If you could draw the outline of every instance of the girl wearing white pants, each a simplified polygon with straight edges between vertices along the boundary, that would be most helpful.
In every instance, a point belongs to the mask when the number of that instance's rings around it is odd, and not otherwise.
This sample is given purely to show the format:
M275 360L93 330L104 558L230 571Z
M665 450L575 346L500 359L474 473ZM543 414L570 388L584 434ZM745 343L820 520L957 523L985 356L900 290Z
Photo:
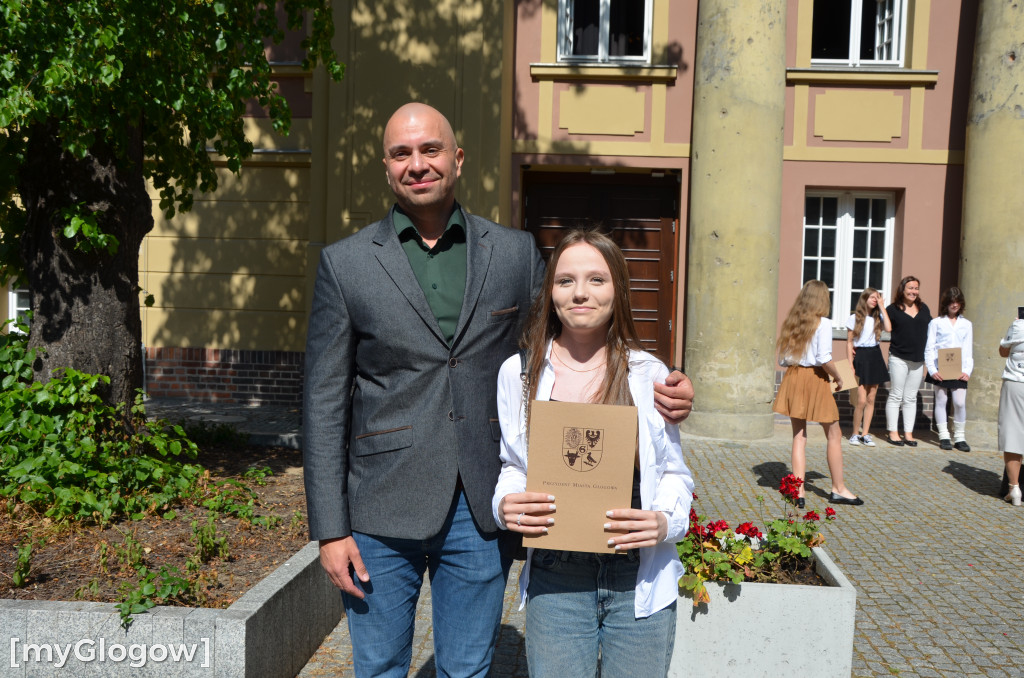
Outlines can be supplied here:
M886 417L889 443L895 446L916 446L918 441L912 436L917 409L917 395L925 374L924 365L924 353L929 323L931 319L929 308L920 299L920 282L915 276L907 276L901 280L894 296L894 302L886 309L892 326L889 357L890 389L886 405ZM904 440L900 438L898 431L898 421L901 410L903 414Z
M941 449L948 450L954 448L966 452L971 450L965 438L966 404L966 392L973 365L972 347L973 341L973 331L971 322L962 316L965 306L964 295L958 287L953 287L944 292L940 300L940 315L929 323L925 354L925 359L929 382L935 385L935 421ZM938 361L938 349L961 348L961 374L956 378L944 380L939 374ZM951 444L947 421L947 401L953 400L953 443Z

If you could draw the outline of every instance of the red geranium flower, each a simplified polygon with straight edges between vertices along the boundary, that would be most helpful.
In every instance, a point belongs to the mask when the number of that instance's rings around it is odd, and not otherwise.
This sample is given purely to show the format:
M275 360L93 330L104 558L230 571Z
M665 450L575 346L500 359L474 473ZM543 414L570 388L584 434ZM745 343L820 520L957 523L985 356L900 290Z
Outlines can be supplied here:
M737 527L735 531L737 534L752 538L760 538L763 536L760 530L750 522L745 522Z
M827 506L826 511L826 519L829 520L835 519L836 513L836 511L832 508Z
M712 536L721 531L728 529L728 523L724 520L719 520L717 521L712 521L707 524L707 535Z
M804 516L804 521L820 521L820 516L815 511L811 510L806 512Z
M792 474L788 474L781 479L779 491L790 503L795 503L799 496L799 491L804 481Z

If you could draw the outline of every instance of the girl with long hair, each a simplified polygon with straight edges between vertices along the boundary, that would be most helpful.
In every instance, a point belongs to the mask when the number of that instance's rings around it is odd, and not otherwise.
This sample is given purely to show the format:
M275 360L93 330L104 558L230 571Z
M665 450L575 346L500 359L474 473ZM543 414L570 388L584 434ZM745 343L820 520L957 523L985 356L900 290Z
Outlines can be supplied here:
M541 291L533 304L521 344L528 353L525 371L528 387L524 390L520 355L511 356L500 368L498 390L502 467L492 504L494 516L500 527L532 536L542 534L557 521L556 496L526 490L529 407L524 405L535 399L637 406L638 414L638 441L632 482L634 495L630 507L607 507L608 554L529 549L520 578L521 606L526 605L526 649L530 675L534 678L599 675L618 676L665 677L673 646L678 578L684 573L674 545L688 530L693 481L682 455L677 426L667 425L655 408L653 384L669 374L664 364L641 349L630 310L628 273L623 253L610 238L594 231L573 230L553 251Z
M893 302L886 309L892 327L889 354L890 389L886 405L887 441L894 446L918 446L913 434L917 410L917 395L925 375L924 364L924 351L931 317L929 309L920 298L920 282L915 276L905 276L896 289ZM901 410L903 415L904 439L899 438L898 421Z
M877 289L868 287L861 293L855 311L847 320L847 355L858 381L857 398L853 410L853 432L849 440L854 445L876 446L870 434L878 385L889 380L888 369L879 345L882 330L891 331L891 324Z
M973 324L962 315L966 308L964 295L958 287L951 287L943 293L940 299L939 315L929 323L924 357L928 374L927 380L934 385L934 415L941 450L949 450L954 447L960 451L969 452L970 448L965 439L966 405L966 392L973 367ZM938 349L961 348L961 375L952 379L944 379L940 376L937 361ZM953 441L951 444L947 418L947 402L953 400Z
M832 359L832 327L828 314L831 309L827 284L819 280L812 280L805 283L782 325L777 345L780 366L787 367L772 410L790 417L793 435L792 450L792 472L796 476L804 480L806 469L806 426L808 420L820 422L827 438L826 456L831 478L830 503L860 505L864 501L850 492L844 484L841 440L842 434L838 421L838 410L828 376L835 380L835 390L842 390L842 381ZM801 486L797 507L804 508L804 487Z

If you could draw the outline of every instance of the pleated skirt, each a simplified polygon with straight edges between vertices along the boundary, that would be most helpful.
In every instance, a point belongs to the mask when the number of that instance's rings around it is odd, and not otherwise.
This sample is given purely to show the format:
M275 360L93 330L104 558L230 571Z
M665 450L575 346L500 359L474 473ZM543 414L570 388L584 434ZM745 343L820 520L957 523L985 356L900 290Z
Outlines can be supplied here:
M1024 454L1024 382L1009 381L1004 379L1001 389L998 413L998 441L999 451L1020 454Z
M857 348L853 362L853 368L859 384L863 386L876 385L889 381L889 371L879 345Z
M795 365L786 368L772 411L794 418L823 423L838 421L838 409L827 374L822 367L806 367Z

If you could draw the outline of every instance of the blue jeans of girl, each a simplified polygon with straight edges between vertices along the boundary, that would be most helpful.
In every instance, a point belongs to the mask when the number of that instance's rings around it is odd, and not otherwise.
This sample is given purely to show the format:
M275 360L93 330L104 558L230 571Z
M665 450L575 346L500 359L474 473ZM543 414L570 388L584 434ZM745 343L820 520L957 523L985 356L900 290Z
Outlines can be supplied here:
M597 676L600 655L600 675L608 677L664 678L667 673L674 643L676 603L645 618L636 619L634 611L635 590L639 560L635 551L618 554L599 554L536 549L532 558L526 615L526 651L531 678L593 678Z

